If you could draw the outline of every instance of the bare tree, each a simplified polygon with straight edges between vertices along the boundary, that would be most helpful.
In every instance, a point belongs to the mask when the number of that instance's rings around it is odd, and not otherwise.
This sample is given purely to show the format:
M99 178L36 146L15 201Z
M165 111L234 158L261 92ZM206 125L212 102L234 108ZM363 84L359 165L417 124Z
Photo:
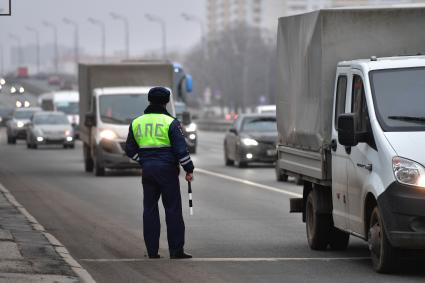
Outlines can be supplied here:
M264 96L263 102L274 103L275 84L276 78L274 69L276 66L275 60L276 52L275 44L267 42L262 36L261 31L255 28L241 25L222 32L216 36L214 40L208 41L208 56L204 56L201 43L197 45L186 56L185 61L185 65L193 75L196 83L196 92L200 97L206 88L210 88L214 94L221 94L215 103L222 106L227 106L238 112L243 111L248 107L257 106L260 102L260 97Z

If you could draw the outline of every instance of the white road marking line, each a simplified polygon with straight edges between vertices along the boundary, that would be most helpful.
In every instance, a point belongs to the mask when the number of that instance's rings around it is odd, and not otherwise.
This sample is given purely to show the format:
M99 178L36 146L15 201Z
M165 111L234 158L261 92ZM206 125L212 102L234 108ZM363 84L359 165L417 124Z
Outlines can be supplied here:
M292 197L301 198L302 194L295 193L287 190L277 188L270 186L265 185L242 179L218 173L203 169L199 168L195 168L195 171L198 172L209 175L228 180L241 183L247 185L279 193L287 195Z
M304 257L296 258L285 257L283 258L201 258L181 259L177 260L178 262L182 261L199 262L271 262L294 261L329 261L344 260L348 261L357 260L369 260L369 257L344 257L314 258L316 257L308 258L302 258ZM80 259L80 261L87 262L154 262L162 260L171 261L176 261L168 258L154 259L142 258L138 258L130 259L123 258L121 259Z

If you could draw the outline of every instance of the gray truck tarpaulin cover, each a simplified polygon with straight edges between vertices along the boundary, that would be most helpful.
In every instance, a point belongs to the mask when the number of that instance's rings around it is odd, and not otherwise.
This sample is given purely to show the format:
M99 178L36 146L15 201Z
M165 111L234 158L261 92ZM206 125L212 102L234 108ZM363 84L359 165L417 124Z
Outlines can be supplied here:
M374 8L329 9L298 15L280 18L278 30L278 71L279 89L277 101L278 107L277 114L278 118L279 144L287 146L317 152L321 151L331 140L334 83L338 61L369 58L373 56L383 57L388 56L425 54L425 6L410 8Z

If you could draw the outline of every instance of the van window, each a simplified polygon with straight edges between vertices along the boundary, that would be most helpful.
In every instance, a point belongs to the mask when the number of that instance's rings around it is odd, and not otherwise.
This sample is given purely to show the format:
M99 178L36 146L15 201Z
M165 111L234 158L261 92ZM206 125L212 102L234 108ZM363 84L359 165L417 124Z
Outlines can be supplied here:
M338 117L339 115L345 113L346 96L347 84L347 77L346 75L342 75L338 77L337 85L336 98L335 119L335 126L337 129L337 125Z
M351 112L356 114L358 118L358 122L357 124L356 131L361 132L368 132L369 118L365 96L364 84L362 78L358 75L353 75L352 96L352 107Z

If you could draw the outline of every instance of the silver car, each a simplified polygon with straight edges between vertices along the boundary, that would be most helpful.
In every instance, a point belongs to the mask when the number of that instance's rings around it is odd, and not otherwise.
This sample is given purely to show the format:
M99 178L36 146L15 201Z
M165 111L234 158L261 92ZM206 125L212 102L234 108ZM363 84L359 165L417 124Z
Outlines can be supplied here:
M65 114L61 112L53 112L41 111L34 114L30 122L27 127L27 148L37 149L38 145L54 144L63 145L64 148L74 148L75 144L73 128Z
M16 144L16 139L26 139L26 125L30 120L34 113L41 110L40 108L35 107L29 108L15 109L11 119L6 123L7 131L7 140L8 144Z

